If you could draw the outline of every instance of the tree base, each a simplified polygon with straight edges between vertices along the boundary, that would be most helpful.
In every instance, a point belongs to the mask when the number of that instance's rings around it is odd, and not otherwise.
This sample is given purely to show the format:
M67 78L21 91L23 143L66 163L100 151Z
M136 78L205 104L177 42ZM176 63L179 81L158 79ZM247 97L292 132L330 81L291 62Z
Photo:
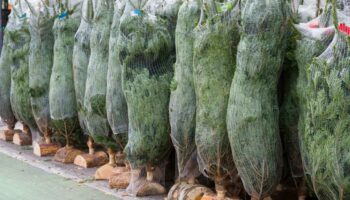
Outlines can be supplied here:
M13 143L20 146L25 146L32 145L32 139L30 134L22 132L18 132L13 135Z
M93 154L82 154L77 156L74 160L74 164L81 167L86 168L91 168L100 166L105 164L108 163L108 156L105 152L101 151L100 151Z
M116 167L115 169L114 167L113 174L110 176L109 181L109 185L111 189L126 189L130 183L131 177L131 170L126 167Z
M237 196L238 197L227 197L221 198L223 197L218 197L216 194L212 193L207 193L200 199L203 200L241 200L241 198Z
M73 163L76 156L83 154L83 152L79 150L75 149L72 147L64 147L60 149L55 153L54 160L58 162L64 163L65 164L69 164Z
M33 151L34 155L41 157L50 156L51 156L55 155L60 148L61 148L60 144L56 143L53 143L47 144L43 142L33 142Z
M109 180L109 179L113 174L113 172L115 165L112 165L108 163L109 164L106 164L97 169L97 171L95 173L95 180Z
M166 194L166 189L160 184L156 182L150 181L145 180L147 179L140 179L133 183L132 187L134 188L132 193L136 195L138 197L154 196Z
M169 191L167 199L170 200L180 200L184 199L189 200L195 200L202 199L203 195L209 193L213 193L210 189L200 185L196 184L189 184L185 182L182 182L175 184Z
M18 133L22 131L18 130L12 130L6 129L4 130L0 130L0 140L7 141L7 142L11 142L13 141L13 137L15 133Z

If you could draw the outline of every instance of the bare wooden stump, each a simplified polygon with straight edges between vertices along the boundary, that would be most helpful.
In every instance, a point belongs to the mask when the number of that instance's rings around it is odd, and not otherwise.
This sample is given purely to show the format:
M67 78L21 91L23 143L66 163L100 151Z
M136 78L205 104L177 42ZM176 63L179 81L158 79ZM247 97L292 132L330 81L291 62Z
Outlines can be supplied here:
M115 165L110 165L112 164L108 163L104 165L97 169L97 171L96 171L94 176L95 178L95 180L109 180L109 179L113 173L113 172Z
M76 156L83 154L84 153L80 150L75 149L72 147L64 147L60 149L55 153L54 160L58 162L63 162L61 163L68 164L73 163Z
M182 182L175 184L170 190L168 194L167 200L184 200L182 199L191 200L196 200L201 199L204 195L205 194L209 193L213 193L210 189L198 184L190 184L186 182Z
M25 146L32 145L32 141L31 134L26 133L22 132L18 132L14 134L13 139L13 143L20 146Z
M203 200L238 200L242 199L238 197L232 197L222 196L221 194L207 193L200 199Z
M114 168L117 166L116 161L116 153L112 148L108 148L109 163L104 165L97 170L95 174L95 179L98 180L109 180L109 179L113 173Z
M126 189L128 186L130 182L131 176L131 172L129 168L125 167L115 167L112 173L114 173L110 176L109 183L110 188L115 189Z
M136 195L137 197L154 196L165 194L166 194L166 190L165 187L160 184L156 182L145 180L139 180L139 186Z
M186 184L188 185L184 186L180 192L179 196L179 200L185 199L188 200L194 200L201 199L204 195L205 194L213 192L208 188L200 185L194 185Z
M37 142L33 142L33 153L38 156L43 157L47 156L51 156L55 155L60 148L61 148L60 144L56 143Z
M179 197L181 189L185 183L183 182L179 182L175 184L170 188L170 189L167 196L167 200L177 200Z
M166 190L164 186L159 183L154 181L154 174L155 170L154 167L147 167L147 175L146 179L142 178L141 179L139 178L140 170L134 170L130 173L132 173L132 178L131 176L133 186L134 188L132 192L138 197L153 196L161 195L166 194Z
M3 140L8 142L12 142L13 141L13 137L15 133L21 132L21 130L16 130L7 129L3 130L0 130L0 140Z
M74 160L74 164L81 167L86 168L91 168L100 166L106 164L108 161L108 157L106 153L102 151L97 152L92 154L83 154L76 156L76 158Z

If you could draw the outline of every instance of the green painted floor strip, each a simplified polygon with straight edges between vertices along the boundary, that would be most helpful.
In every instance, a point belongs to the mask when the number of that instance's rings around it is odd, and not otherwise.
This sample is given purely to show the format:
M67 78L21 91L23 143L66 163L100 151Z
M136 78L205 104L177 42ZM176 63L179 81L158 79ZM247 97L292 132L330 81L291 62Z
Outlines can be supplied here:
M0 153L0 200L116 200L116 198L89 187L53 174L50 174L40 169L31 166L25 163L9 157Z

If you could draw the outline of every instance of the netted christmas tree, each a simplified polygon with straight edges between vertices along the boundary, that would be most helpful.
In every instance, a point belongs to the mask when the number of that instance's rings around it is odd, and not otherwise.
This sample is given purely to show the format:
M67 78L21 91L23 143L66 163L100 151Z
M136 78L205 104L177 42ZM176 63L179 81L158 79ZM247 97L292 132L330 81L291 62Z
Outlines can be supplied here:
M51 136L52 132L50 124L49 92L50 77L53 64L53 55L54 37L52 29L56 15L55 11L44 2L39 3L39 7L37 9L26 0L26 2L31 12L31 15L29 19L29 29L31 37L29 59L29 75L30 99L33 113L41 138L34 138L39 141L44 140L47 144L51 143Z
M80 126L85 135L89 135L89 132L87 128L86 121L86 111L84 105L84 100L85 94L87 73L90 56L91 51L90 50L90 37L92 28L93 12L93 0L84 0L82 6L82 11L81 9L82 15L80 25L75 35L75 39L73 53L73 66L74 84L76 101L79 120ZM89 153L92 154L94 153L94 149L92 143L92 138L90 137L91 146L89 144Z
M235 57L239 40L239 32L238 27L239 13L238 6L236 6L237 1L216 1L204 0L201 10L201 17L198 25L194 31L193 79L196 98L196 129L195 140L197 149L200 171L215 182L215 188L219 198L232 195L236 197L239 195L240 183L232 182L238 174L234 164L227 132L226 117L230 88L235 71L236 61ZM238 191L228 191L233 189Z
M121 0L116 1L114 12L113 21L110 32L109 49L108 69L107 84L107 100L106 104L107 108L107 114L109 123L114 134L118 135L119 134L123 135L127 134L128 130L128 123L127 106L122 88L122 65L119 56L119 52L118 43L120 39L119 34L119 27L121 18L124 13L125 7L125 1Z
M9 31L10 39L9 45L13 48L10 59L12 59L11 66L11 103L12 109L17 119L23 123L25 132L29 133L28 127L32 129L36 129L37 128L33 114L30 100L29 75L29 66L28 59L29 61L30 38L28 18L29 14L22 6L22 2L20 0L17 7L13 7L13 11L17 18L12 30L7 30Z
M54 49L54 57L51 77L50 80L50 90L49 95L51 118L54 131L65 138L66 148L61 149L56 156L62 156L67 155L66 151L70 152L72 146L76 146L84 140L82 137L83 135L80 130L76 104L73 75L73 65L72 58L73 60L74 37L80 23L80 3L74 4L66 0L62 1L59 0L57 4L59 12L58 16L55 20L53 30L55 38ZM71 152L77 153L75 150Z
M120 0L116 1L115 0L113 21L110 29L109 50L107 81L106 104L107 114L107 118L115 139L119 148L117 164L120 165L124 165L125 162L123 152L127 141L128 125L128 114L127 105L124 94L122 88L122 66L119 55L120 49L118 48L118 44L120 40L119 33L119 29L120 21L124 13L126 4L125 0Z
M275 189L281 178L283 165L282 148L278 125L279 119L278 115L277 86L280 74L284 56L286 44L287 22L289 17L289 13L286 1L280 0L263 1L257 0L244 0L241 5L242 9L241 20L241 37L237 52L237 63L235 75L232 84L228 109L227 114L227 126L234 160L244 185L246 191L254 199L261 199L270 195Z
M110 133L110 128L107 121L106 104L106 89L107 81L108 59L108 53L110 29L113 13L113 2L110 0L104 0L96 2L94 16L92 23L92 28L90 38L91 53L88 68L87 74L85 95L84 100L84 104L86 112L87 127L92 136L97 135L95 136L101 135L108 136Z
M304 176L305 176L300 145L300 135L304 131L303 128L305 109L305 99L306 95L305 91L306 79L306 71L311 62L313 57L320 54L327 46L331 42L332 36L334 32L332 28L321 28L317 26L327 26L323 23L328 23L330 14L327 12L322 12L322 15L306 23L295 24L297 25L290 24L290 29L288 39L288 44L287 51L285 56L284 69L283 73L280 79L280 128L283 144L285 157L288 162L287 168L288 168L298 188L298 193L299 197L307 195L306 190Z
M113 18L114 5L112 0L98 0L94 6L94 16L92 22L92 28L90 38L90 42L91 52L87 71L85 95L84 100L84 108L86 112L86 123L89 133L96 142L101 144L110 150L108 152L110 155L110 165L115 166L115 151L121 151L122 149L117 142L114 141L112 132L108 123L106 105L107 81L108 62L109 52L109 44L110 30Z
M11 57L14 50L11 44L11 36L10 34L15 27L17 19L15 12L11 12L8 23L4 31L3 45L1 53L0 64L0 115L3 122L5 122L9 130L13 130L17 121L13 113L11 106L10 96L11 86L11 69L12 61Z
M304 118L304 131L301 136L304 162L306 171L315 193L319 199L335 200L336 199L346 199L350 198L350 186L349 177L350 173L349 146L350 141L347 131L349 127L349 83L350 79L349 72L349 26L350 21L348 17L341 12L337 12L334 0L332 8L333 24L338 28L332 42L322 54L314 58L308 69L306 76L306 101L305 106L306 112Z
M196 116L196 99L193 80L193 58L194 42L195 36L193 32L194 29L198 23L200 15L201 1L191 0L185 0L179 10L175 35L176 53L177 57L176 58L174 78L171 85L171 93L169 107L169 114L171 129L171 138L176 151L177 164L179 176L178 180L188 181L189 179L193 179L199 175L198 166L196 160L190 158L196 154L195 138Z
M174 51L174 41L169 29L170 23L168 19L159 15L156 15L151 6L159 6L155 2L149 1L137 1L128 0L125 14L120 22L120 41L117 46L120 50L119 56L123 65L122 78L123 89L128 107L129 126L128 141L125 151L128 160L136 176L145 166L147 169L147 181L133 178L129 187L129 192L139 195L150 195L154 194L165 193L165 189L155 181L153 174L156 167L163 164L171 149L171 143L169 135L170 129L168 114L170 91L170 83L173 75Z

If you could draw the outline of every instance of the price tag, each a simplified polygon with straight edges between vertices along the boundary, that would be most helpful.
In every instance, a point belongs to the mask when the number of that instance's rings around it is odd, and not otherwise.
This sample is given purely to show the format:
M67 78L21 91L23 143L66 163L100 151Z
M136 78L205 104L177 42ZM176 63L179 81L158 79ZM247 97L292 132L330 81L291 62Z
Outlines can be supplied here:
M59 14L58 18L61 20L65 19L68 15L68 11L66 9L65 11L60 14Z
M131 11L131 16L141 16L142 15L142 11L139 9L133 9L135 10Z
M344 33L349 36L350 36L350 27L348 26L344 23L340 23L338 27L338 30Z
M23 19L27 18L27 13L24 13L18 18Z

